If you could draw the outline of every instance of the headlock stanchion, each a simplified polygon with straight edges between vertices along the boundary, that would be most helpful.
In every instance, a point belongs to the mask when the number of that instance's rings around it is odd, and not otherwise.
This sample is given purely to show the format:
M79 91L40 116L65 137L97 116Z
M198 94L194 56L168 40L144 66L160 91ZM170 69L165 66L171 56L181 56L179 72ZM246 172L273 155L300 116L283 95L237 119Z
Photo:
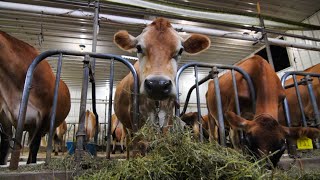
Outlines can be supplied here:
M196 73L195 78L196 78L195 83L189 90L187 95L182 113L180 115L180 109L176 105L176 116L182 116L186 111L189 102L190 96L194 88L198 89L200 85L209 80L213 78L214 82L216 95L216 103L218 111L219 133L219 139L221 145L226 146L225 133L224 122L223 117L221 97L220 93L218 73L219 73L219 69L227 70L231 70L233 82L233 86L235 95L235 99L236 113L240 116L240 109L237 90L236 86L235 75L235 71L241 74L247 82L249 88L251 100L252 105L253 113L255 113L255 93L252 81L249 75L244 71L240 68L236 66L216 64L202 63L195 62L191 62L184 65L178 70L176 78L177 103L180 104L179 95L179 80L180 76L184 70L190 67L193 67ZM208 75L199 81L198 80L198 67L207 68L211 70ZM202 124L200 104L200 100L199 93L196 93L198 116L199 124ZM200 137L204 137L201 134Z
M134 91L133 110L134 114L133 118L134 124L138 124L138 97L139 90L138 87L138 78L137 73L132 64L127 60L115 55L110 54L106 54L86 52L69 51L61 50L51 50L42 53L35 58L29 67L27 73L24 86L22 95L22 99L20 105L19 113L15 135L15 140L12 152L11 157L9 168L13 170L17 169L20 157L21 146L21 142L23 131L24 124L26 116L27 108L28 101L31 88L31 84L33 77L33 73L36 67L41 61L50 56L57 55L62 58L62 55L80 56L85 57L84 64L83 77L84 75L81 99L80 111L79 120L79 125L77 137L77 146L75 158L81 159L81 155L76 153L84 149L83 132L85 114L86 102L86 97L88 85L90 58L113 59L118 61L127 66L131 72L133 76L134 80ZM51 115L51 119L49 136L50 136L48 142L52 142L52 136L54 128L51 127L54 125L56 104L57 101L58 83L56 83L54 95L53 104ZM50 159L50 152L52 152L52 143L49 143L47 149L47 154L46 163L49 163ZM62 61L61 59L58 62L58 67L56 78L59 83ZM110 90L109 93L113 93Z
M294 88L296 93L297 99L299 105L299 109L301 113L301 123L304 127L308 127L307 122L304 112L304 107L299 89L299 85L307 85L308 92L309 96L312 106L315 117L315 122L314 120L315 127L319 127L320 119L319 112L315 96L313 92L312 83L312 78L310 77L316 77L319 81L320 75L320 74L297 71L287 71L281 78L281 82L282 86L286 89L295 87ZM291 128L292 122L291 124L290 110L287 98L286 97L283 101L283 109L287 126ZM291 140L288 140L287 144L288 148L288 152L291 156L296 154L296 143ZM285 82L289 76L292 76L293 80L293 84L286 85ZM297 81L297 77L295 76L303 76L303 78L299 81Z
M299 107L301 114L302 125L306 128L307 124L306 118L304 113L302 101L298 86L301 85L307 85L308 92L309 96L311 102L315 117L315 126L318 127L320 126L320 116L317 103L316 100L313 90L312 85L312 77L320 78L320 74L297 71L291 71L287 72L282 76L281 81L282 86L286 89L294 87L296 92L297 98L299 105ZM287 99L285 98L283 102L283 107L285 115L286 122L288 127L291 127L291 124L290 111ZM287 85L285 85L285 82L289 76L293 76L293 84ZM296 76L303 76L305 77L301 79L302 80L298 82Z

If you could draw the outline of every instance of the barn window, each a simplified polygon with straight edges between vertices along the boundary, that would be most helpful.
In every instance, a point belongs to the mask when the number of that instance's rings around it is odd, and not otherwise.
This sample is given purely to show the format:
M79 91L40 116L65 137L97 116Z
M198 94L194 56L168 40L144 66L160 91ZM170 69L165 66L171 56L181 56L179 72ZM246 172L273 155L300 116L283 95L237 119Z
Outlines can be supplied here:
M272 57L275 69L276 73L277 72L286 68L290 67L290 63L287 52L286 48L284 47L274 45L270 45L271 53L272 53ZM260 55L262 57L267 60L268 59L267 57L266 48L263 48L263 49L257 52L256 55ZM279 38L283 40L283 37Z

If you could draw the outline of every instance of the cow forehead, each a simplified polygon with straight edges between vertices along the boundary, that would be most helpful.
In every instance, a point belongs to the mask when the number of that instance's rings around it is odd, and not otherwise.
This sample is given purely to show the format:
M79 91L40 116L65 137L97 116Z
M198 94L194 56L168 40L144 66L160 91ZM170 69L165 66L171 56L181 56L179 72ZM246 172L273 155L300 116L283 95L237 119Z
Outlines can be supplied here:
M179 46L181 46L182 39L178 34L172 27L160 28L156 26L148 26L142 33L139 37L138 39L139 43L140 43L148 49L157 48L157 51L166 50L176 51Z

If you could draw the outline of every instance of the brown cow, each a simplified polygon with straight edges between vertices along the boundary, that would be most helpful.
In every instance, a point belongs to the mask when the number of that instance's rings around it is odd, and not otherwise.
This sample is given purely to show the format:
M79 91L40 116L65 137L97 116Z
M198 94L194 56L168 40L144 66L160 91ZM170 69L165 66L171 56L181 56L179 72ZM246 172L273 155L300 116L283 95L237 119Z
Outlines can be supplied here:
M91 141L94 137L97 129L96 124L96 118L93 112L89 111L89 110L86 111L85 122L85 126L86 138L86 142L87 142Z
M302 122L301 119L302 115L299 106L296 94L295 87L290 87L292 88L285 89L285 92L289 107L290 113L291 125L294 126L302 126ZM310 99L309 96L308 90L306 85L299 85L299 90L301 97L302 103L304 108L303 111L305 115L308 122L308 123L312 123L314 122L309 122L315 119L312 104ZM315 77L314 77L312 82L313 92L316 98L318 108L320 108L320 88L319 79ZM305 72L314 73L319 73L320 75L320 64L317 64L303 71ZM286 122L284 116L283 108L284 107L280 106L279 111L279 118L280 122L282 125L286 125ZM291 78L287 80L286 79L285 85L288 85L293 84L293 79ZM304 76L297 76L297 81L299 82L303 77Z
M113 143L112 154L115 154L116 148L116 143L117 141L120 142L121 149L120 152L123 153L124 151L124 142L126 134L125 130L122 124L118 119L115 114L112 115L111 130L112 137L113 139Z
M63 146L65 145L65 141L64 136L67 131L67 125L66 121L63 121L63 123L59 125L56 129L53 139L54 143L54 149L55 155L58 155L58 152L62 152L63 150Z
M196 54L210 47L210 39L206 36L198 34L193 34L185 40L178 34L167 19L161 18L157 18L143 30L141 34L136 37L131 35L126 31L119 31L114 36L114 42L122 49L128 51L136 51L139 59L134 65L139 77L140 92L139 101L140 121L143 121L139 125L143 125L146 120L159 124L164 130L168 128L172 119L174 102L176 95L175 78L179 60L183 51L192 54ZM115 114L123 124L125 128L132 130L133 129L132 118L133 80L133 75L130 73L117 85L115 94L114 105ZM160 113L162 117L158 122L154 122L159 118L156 118Z
M181 120L186 123L186 126L192 128L193 133L194 133L196 138L199 138L200 131L199 126L198 116L198 112L190 112L181 116ZM202 122L202 129L204 138L207 139L209 138L209 133L208 115L204 115L206 116L201 116Z
M257 157L262 157L271 153L275 153L270 159L274 167L277 163L285 150L285 138L296 138L300 136L306 136L313 138L320 135L320 131L314 128L288 128L279 124L278 119L278 108L279 104L283 99L285 95L284 90L281 85L279 78L269 64L264 59L259 56L254 56L237 64L241 68L251 77L256 94L256 112L253 117L249 117L243 118L235 114L235 108L233 88L231 75L230 71L219 78L219 82L221 94L223 112L225 113L225 119L227 119L232 128L230 131L232 142L235 148L240 147L237 130L240 129L244 130L245 134L245 144L252 154ZM242 114L252 114L251 102L249 92L246 82L240 73L236 73L236 79L241 111ZM208 91L206 95L208 109L211 116L217 119L217 111L215 98L214 85L213 81L210 81L208 87ZM216 123L209 120L209 124L210 136L213 136L212 127Z
M12 136L11 127L17 125L17 121L22 93L27 70L32 61L39 53L34 47L5 33L0 31L0 123L5 131L1 133L1 143L0 164L6 164L8 155L9 145L9 140ZM44 60L35 69L29 98L27 111L24 126L24 130L29 132L32 142L31 140L29 155L27 163L35 163L40 144L41 138L49 130L50 122L50 115L52 107L54 87L55 87L55 77L48 62ZM71 103L69 89L61 79L60 81L56 114L55 128L64 121L69 112Z

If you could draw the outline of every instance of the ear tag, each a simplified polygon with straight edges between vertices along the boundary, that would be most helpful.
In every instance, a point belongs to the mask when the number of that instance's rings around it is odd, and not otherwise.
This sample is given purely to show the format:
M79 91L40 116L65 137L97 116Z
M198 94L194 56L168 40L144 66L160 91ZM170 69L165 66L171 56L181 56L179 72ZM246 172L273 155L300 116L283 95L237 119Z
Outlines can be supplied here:
M304 136L305 137L299 137L301 138L297 139L297 144L298 150L300 150L313 149L312 139L309 138Z

